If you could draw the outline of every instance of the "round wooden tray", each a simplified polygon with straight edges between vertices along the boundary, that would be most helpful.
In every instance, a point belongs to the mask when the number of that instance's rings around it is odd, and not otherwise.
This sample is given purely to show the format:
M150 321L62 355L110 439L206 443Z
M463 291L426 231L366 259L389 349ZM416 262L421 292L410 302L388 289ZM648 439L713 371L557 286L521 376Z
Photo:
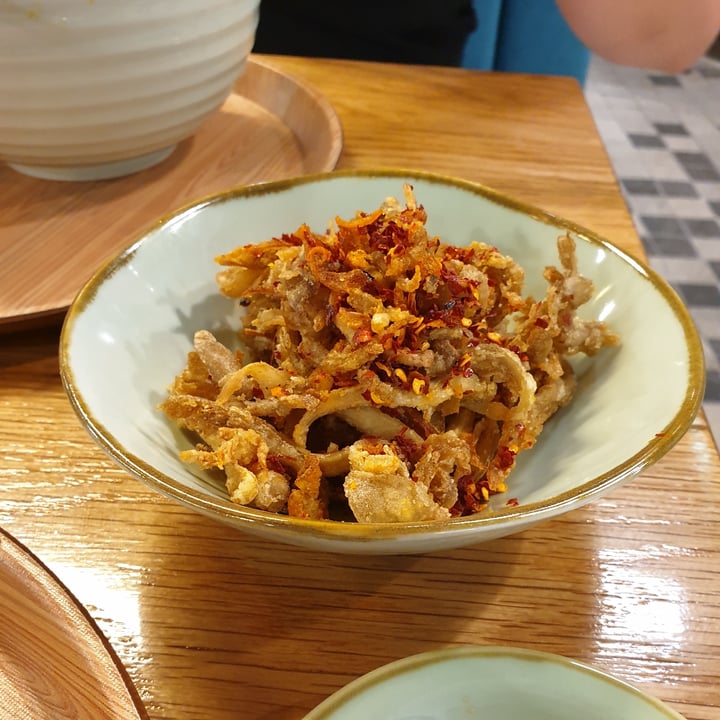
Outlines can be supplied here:
M80 604L60 582L26 547L0 528L0 703L3 720L56 720L60 718L73 718L89 720L146 720L148 716L136 690L108 642Z
M334 169L342 148L342 131L339 119L327 99L311 87L275 69L269 60L252 55L234 90L221 109L212 115L192 138L180 144L169 158L153 168L119 179L90 182L53 182L24 176L0 164L0 334L56 320L67 308L79 289L98 266L131 243L137 235L161 216L194 199L230 187Z

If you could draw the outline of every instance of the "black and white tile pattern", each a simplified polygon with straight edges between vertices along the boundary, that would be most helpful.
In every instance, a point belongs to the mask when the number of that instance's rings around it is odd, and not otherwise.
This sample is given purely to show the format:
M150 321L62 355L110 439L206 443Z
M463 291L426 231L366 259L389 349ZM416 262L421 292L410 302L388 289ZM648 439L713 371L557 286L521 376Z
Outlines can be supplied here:
M613 65L595 57L591 63L585 90L586 97L652 266L672 284L687 305L703 339L707 370L707 381L704 408L716 442L720 447L720 62L705 57L690 71L677 75L669 75Z

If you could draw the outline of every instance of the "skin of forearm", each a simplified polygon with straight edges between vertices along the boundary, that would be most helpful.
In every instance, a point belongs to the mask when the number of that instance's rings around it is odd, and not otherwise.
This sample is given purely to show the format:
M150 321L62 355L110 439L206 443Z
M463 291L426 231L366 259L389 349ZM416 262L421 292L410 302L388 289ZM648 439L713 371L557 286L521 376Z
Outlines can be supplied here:
M670 72L679 72L688 68L710 47L720 31L720 0L556 0L557 6L576 35L591 51L612 62L626 65L650 68Z

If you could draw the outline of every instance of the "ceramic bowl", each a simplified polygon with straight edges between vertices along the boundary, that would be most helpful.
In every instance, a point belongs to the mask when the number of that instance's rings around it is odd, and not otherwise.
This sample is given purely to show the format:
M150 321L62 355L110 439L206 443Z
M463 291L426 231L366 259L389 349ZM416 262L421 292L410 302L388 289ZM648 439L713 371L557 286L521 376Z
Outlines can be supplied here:
M258 16L259 0L122 0L54 0L50 3L17 0L0 5L0 158L22 173L48 179L91 180L120 176L146 168L168 157L178 142L191 136L205 118L222 104L243 67L253 45Z
M511 647L463 647L428 652L390 663L356 680L334 694L306 716L304 720L365 720L370 717L388 720L577 720L683 720L681 716L658 700L623 682L591 667L558 655Z
M354 553L418 553L468 545L510 534L574 509L609 492L662 457L684 433L698 410L705 383L700 341L686 309L669 286L652 271L592 232L469 182L427 174L392 170L332 173L232 190L200 201L164 219L96 273L78 295L67 314L61 340L61 374L71 402L88 431L108 454L135 476L176 501L251 533L311 548ZM333 216L352 217L357 210L374 210L390 194L401 198L403 182L410 182L428 214L428 230L450 243L463 244L475 239L489 242L517 259L526 270L526 289L537 296L543 291L542 268L557 263L556 238L567 230L576 237L579 267L595 282L596 296L584 309L586 316L605 320L622 337L622 345L576 363L578 387L574 401L549 420L535 447L519 456L506 493L494 497L488 512L441 522L375 525L298 519L235 505L229 501L223 484L178 460L178 450L191 446L156 408L173 377L182 369L195 331L207 328L225 339L240 322L237 305L217 293L215 256L243 242L258 242L293 230L305 221L322 233Z

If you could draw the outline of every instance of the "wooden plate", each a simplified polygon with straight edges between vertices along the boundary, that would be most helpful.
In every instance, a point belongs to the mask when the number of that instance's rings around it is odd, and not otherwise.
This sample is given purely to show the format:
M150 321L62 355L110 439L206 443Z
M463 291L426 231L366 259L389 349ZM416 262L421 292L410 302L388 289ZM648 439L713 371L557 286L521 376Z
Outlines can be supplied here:
M3 720L60 720L64 718L79 720L147 720L148 716L126 672L109 644L87 612L51 572L25 547L0 527L0 704Z
M157 218L198 197L234 186L331 170L336 166L342 147L342 130L338 117L326 98L309 86L273 68L268 60L253 55L229 99L190 139L180 144L166 161L140 173L113 180L90 182L55 182L26 177L0 164L0 332L12 331L54 320L66 310L78 290L100 264L122 249Z

